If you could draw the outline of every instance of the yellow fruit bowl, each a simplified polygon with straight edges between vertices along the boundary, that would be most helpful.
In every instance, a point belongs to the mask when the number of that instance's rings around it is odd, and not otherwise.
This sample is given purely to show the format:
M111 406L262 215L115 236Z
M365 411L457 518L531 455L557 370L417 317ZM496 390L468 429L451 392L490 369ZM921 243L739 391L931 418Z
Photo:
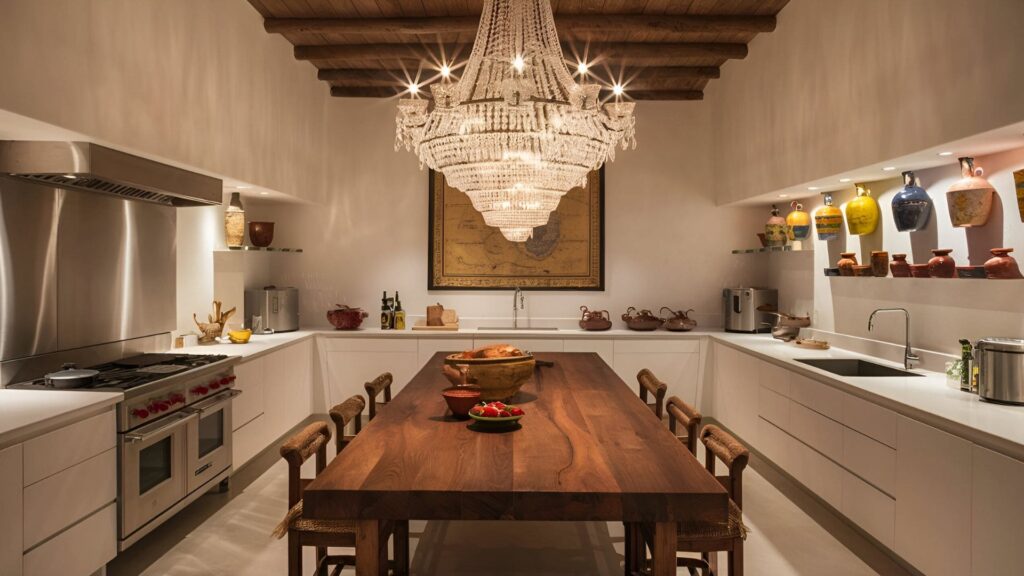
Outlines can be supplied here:
M248 329L242 330L233 330L228 332L228 337L231 342L237 344L243 344L248 342L252 334L252 331Z

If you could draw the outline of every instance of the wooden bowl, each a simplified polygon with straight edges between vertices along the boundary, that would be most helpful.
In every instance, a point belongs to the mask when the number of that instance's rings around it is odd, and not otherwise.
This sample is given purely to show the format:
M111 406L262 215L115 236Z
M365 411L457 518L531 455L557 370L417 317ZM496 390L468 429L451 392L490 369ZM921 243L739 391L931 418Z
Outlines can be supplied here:
M453 366L467 368L467 383L479 386L482 401L504 400L513 397L527 380L532 376L536 362L532 355L527 354L523 356L500 358L464 359L451 354L445 360L445 364Z
M443 389L442 394L452 414L457 417L464 418L469 415L469 410L481 400L480 388L477 386L454 386Z

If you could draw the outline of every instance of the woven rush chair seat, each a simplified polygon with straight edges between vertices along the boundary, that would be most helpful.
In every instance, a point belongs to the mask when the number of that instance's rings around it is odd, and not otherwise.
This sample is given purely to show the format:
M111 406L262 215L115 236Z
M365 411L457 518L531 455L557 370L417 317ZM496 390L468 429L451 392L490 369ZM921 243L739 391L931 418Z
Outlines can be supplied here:
M303 502L301 501L290 509L285 518L277 527L274 532L274 536L280 538L287 534L289 529L305 532L328 534L346 534L351 536L352 542L349 546L354 545L357 526L355 521L345 520L321 520L304 518L302 514L303 510Z
M727 523L679 523L677 541L682 544L704 539L710 540L739 538L745 540L748 532L747 528L742 521L742 512L734 502L729 500L729 515Z

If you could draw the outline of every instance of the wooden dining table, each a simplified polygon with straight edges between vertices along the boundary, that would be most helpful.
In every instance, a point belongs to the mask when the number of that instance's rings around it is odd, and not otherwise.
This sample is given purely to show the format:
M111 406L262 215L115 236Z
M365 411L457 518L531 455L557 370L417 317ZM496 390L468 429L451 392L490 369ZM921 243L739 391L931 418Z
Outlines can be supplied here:
M440 520L620 521L627 524L646 523L653 525L652 560L654 576L676 575L676 523L690 521L726 522L729 499L724 489L625 383L596 353L537 353L536 359L553 362L553 366L538 367L513 401L525 411L520 427L503 433L486 433L450 415L440 391L450 385L441 372L445 353L438 353L313 481L304 492L304 516L317 519L345 519L357 521L356 574L363 576L387 574L387 534L382 528L395 521Z

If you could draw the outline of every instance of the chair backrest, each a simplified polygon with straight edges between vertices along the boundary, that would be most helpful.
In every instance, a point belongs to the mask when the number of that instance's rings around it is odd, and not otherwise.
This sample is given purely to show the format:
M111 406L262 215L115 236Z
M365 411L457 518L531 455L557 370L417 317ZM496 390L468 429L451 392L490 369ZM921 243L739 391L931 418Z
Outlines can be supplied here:
M742 508L742 473L749 461L749 450L732 436L717 426L708 423L701 431L701 440L706 449L706 468L713 476L715 472L715 459L721 460L729 469L728 477L717 477L729 493L730 498L735 502L738 507Z
M674 435L679 436L677 429L680 424L686 431L686 444L690 452L696 456L697 452L697 443L698 433L702 419L702 415L693 407L678 397L674 396L667 399L666 409L669 421L669 428Z
M664 416L664 400L668 388L666 383L660 381L650 370L644 368L637 375L637 379L639 383L639 395L642 401L650 406L652 405L648 400L648 393L654 395L654 403L652 407L656 416L660 419Z
M390 372L385 372L364 385L368 397L369 405L369 419L371 420L376 416L377 408L377 396L383 393L384 401L382 404L386 404L391 401L391 386L394 378Z
M289 508L301 501L303 491L306 483L300 478L302 464L312 455L316 454L316 475L320 474L326 466L326 446L331 437L330 426L325 422L315 422L310 424L293 436L280 447L280 455L288 462L289 470Z
M358 434L361 429L361 415L366 406L366 402L362 396L357 394L330 409L329 414L335 425L336 453L340 454L344 447L351 441L351 437L345 435L345 430L349 423L354 422L354 434Z

